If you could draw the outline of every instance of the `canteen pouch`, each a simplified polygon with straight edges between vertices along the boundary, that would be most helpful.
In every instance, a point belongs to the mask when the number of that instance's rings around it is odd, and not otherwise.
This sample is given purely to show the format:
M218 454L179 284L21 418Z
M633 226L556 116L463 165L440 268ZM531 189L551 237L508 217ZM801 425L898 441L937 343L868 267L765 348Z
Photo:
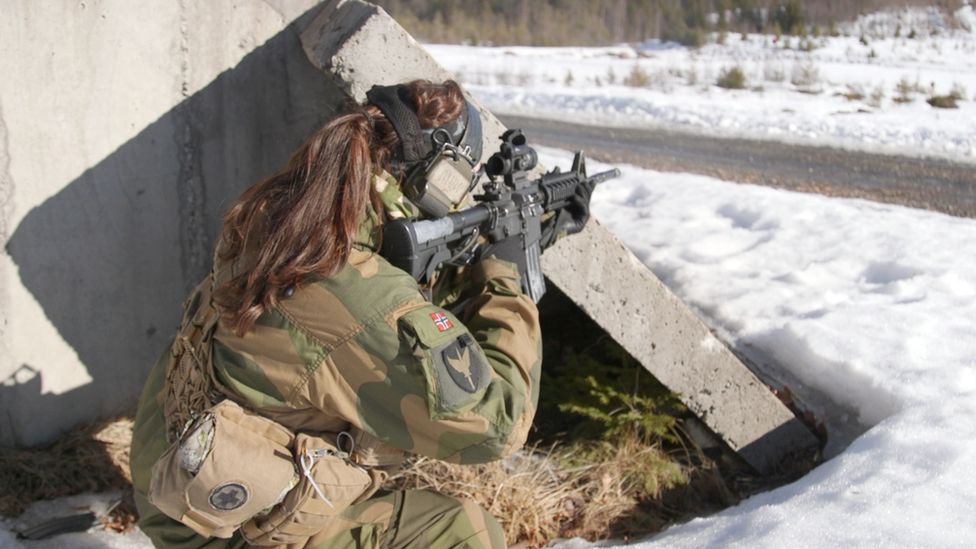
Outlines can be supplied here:
M186 525L204 537L230 538L239 526L256 515L282 501L299 478L291 452L295 437L288 429L269 419L245 410L231 400L225 400L207 409L187 430L154 464L148 498L150 502L168 516Z
M331 519L345 511L350 505L365 500L379 488L379 484L367 470L350 461L350 455L325 438L298 433L294 445L294 456L300 476L298 484L285 496L284 500L267 514L256 516L241 527L241 532L247 543L257 546L302 543L325 527Z

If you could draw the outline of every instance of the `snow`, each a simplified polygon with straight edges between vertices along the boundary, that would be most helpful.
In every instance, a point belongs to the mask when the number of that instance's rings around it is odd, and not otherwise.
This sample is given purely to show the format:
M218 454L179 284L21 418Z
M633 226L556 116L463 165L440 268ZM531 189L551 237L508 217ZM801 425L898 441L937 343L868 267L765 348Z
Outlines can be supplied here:
M593 214L733 346L782 368L768 373L783 378L827 426L833 440L829 460L795 483L754 497L721 513L672 528L637 547L973 547L976 540L976 339L976 255L965 252L976 239L976 221L860 200L840 199L727 182L695 175L656 172L620 165L624 175L599 187L593 198ZM543 148L542 161L548 165L569 165L570 154ZM590 170L605 169L592 161Z
M976 15L967 4L950 21L932 10L912 10L897 14L873 14L845 27L842 36L806 39L730 33L724 45L710 44L698 50L652 41L638 47L579 48L479 47L427 44L428 51L493 112L615 126L664 127L724 136L768 139L902 154L945 157L976 163ZM737 66L745 72L749 90L725 90L714 85L721 72ZM955 92L963 96L958 110L939 110L925 103L927 97ZM638 67L648 82L639 86L623 84ZM906 87L909 102L897 103L899 82ZM850 101L844 95L861 94L864 98ZM806 42L817 46L809 52L801 48ZM916 38L908 38L911 29L917 32Z
M756 496L718 514L673 527L635 547L971 547L976 545L976 258L976 221L896 206L783 191L702 177L621 166L623 177L600 186L593 198L593 213L727 342L763 366L763 375L790 386L801 403L826 423L830 437L826 462L795 483ZM436 45L427 47L492 111L611 125L663 126L722 135L783 140L976 162L976 14L965 5L951 23L927 10L864 17L811 52L783 48L769 37L729 35L726 45L692 50L671 44L649 43L640 48L482 48ZM97 531L33 543L16 541L10 532L41 518L67 514L79 508L104 509L112 495L88 495L37 504L16 521L0 519L0 547L149 547L148 539L138 532L123 536ZM931 109L920 97L905 105L892 102L895 85L902 79L927 90L967 89L958 111ZM711 85L722 69L740 65L759 90L724 90ZM878 106L834 95L854 89L884 91ZM647 87L624 86L620 82L638 65L652 81ZM569 166L567 152L543 149L545 164ZM801 82L805 67L820 77ZM919 38L907 39L909 29L918 29Z

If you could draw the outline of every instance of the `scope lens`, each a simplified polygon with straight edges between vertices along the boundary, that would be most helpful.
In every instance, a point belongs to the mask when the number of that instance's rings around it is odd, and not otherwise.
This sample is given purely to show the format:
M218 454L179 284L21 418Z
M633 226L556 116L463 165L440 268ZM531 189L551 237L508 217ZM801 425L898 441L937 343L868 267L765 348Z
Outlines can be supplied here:
M496 153L490 157L485 166L486 173L491 176L505 175L510 164L507 159Z
M536 152L533 148L526 146L518 148L515 153L515 161L519 171L528 171L534 168L538 162L538 157Z

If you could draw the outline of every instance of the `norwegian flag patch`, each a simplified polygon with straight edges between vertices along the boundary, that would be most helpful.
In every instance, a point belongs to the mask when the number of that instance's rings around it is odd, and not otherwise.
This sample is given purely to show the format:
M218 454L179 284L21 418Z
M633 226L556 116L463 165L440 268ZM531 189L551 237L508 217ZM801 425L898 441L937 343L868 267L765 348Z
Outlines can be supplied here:
M446 315L441 312L436 312L429 315L440 332L446 331L454 327L451 321Z

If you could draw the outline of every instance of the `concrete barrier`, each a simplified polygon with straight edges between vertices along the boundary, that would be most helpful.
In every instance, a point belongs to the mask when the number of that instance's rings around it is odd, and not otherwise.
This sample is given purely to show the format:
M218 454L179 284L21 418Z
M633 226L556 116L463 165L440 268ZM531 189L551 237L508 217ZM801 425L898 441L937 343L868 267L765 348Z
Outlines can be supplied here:
M733 449L760 472L769 472L786 454L816 446L817 440L771 392L710 332L707 327L611 234L597 222L590 223L584 233L565 239L542 256L546 276L661 381L681 395L682 401ZM453 77L382 9L361 0L334 0L328 3L302 34L303 47L314 65L333 77L336 85L355 101L364 101L366 91L375 84L391 84L418 78L440 81ZM494 116L482 109L485 121L485 150L497 149L499 135L506 129Z
M151 6L126 0L87 0L83 2L6 2L0 22L0 155L0 230L6 247L0 257L0 446L42 444L78 423L118 414L133 407L149 368L172 337L186 292L209 268L210 252L223 211L243 188L280 167L306 136L330 117L341 93L305 59L296 30L309 22L301 17L316 0L285 2L156 2Z

